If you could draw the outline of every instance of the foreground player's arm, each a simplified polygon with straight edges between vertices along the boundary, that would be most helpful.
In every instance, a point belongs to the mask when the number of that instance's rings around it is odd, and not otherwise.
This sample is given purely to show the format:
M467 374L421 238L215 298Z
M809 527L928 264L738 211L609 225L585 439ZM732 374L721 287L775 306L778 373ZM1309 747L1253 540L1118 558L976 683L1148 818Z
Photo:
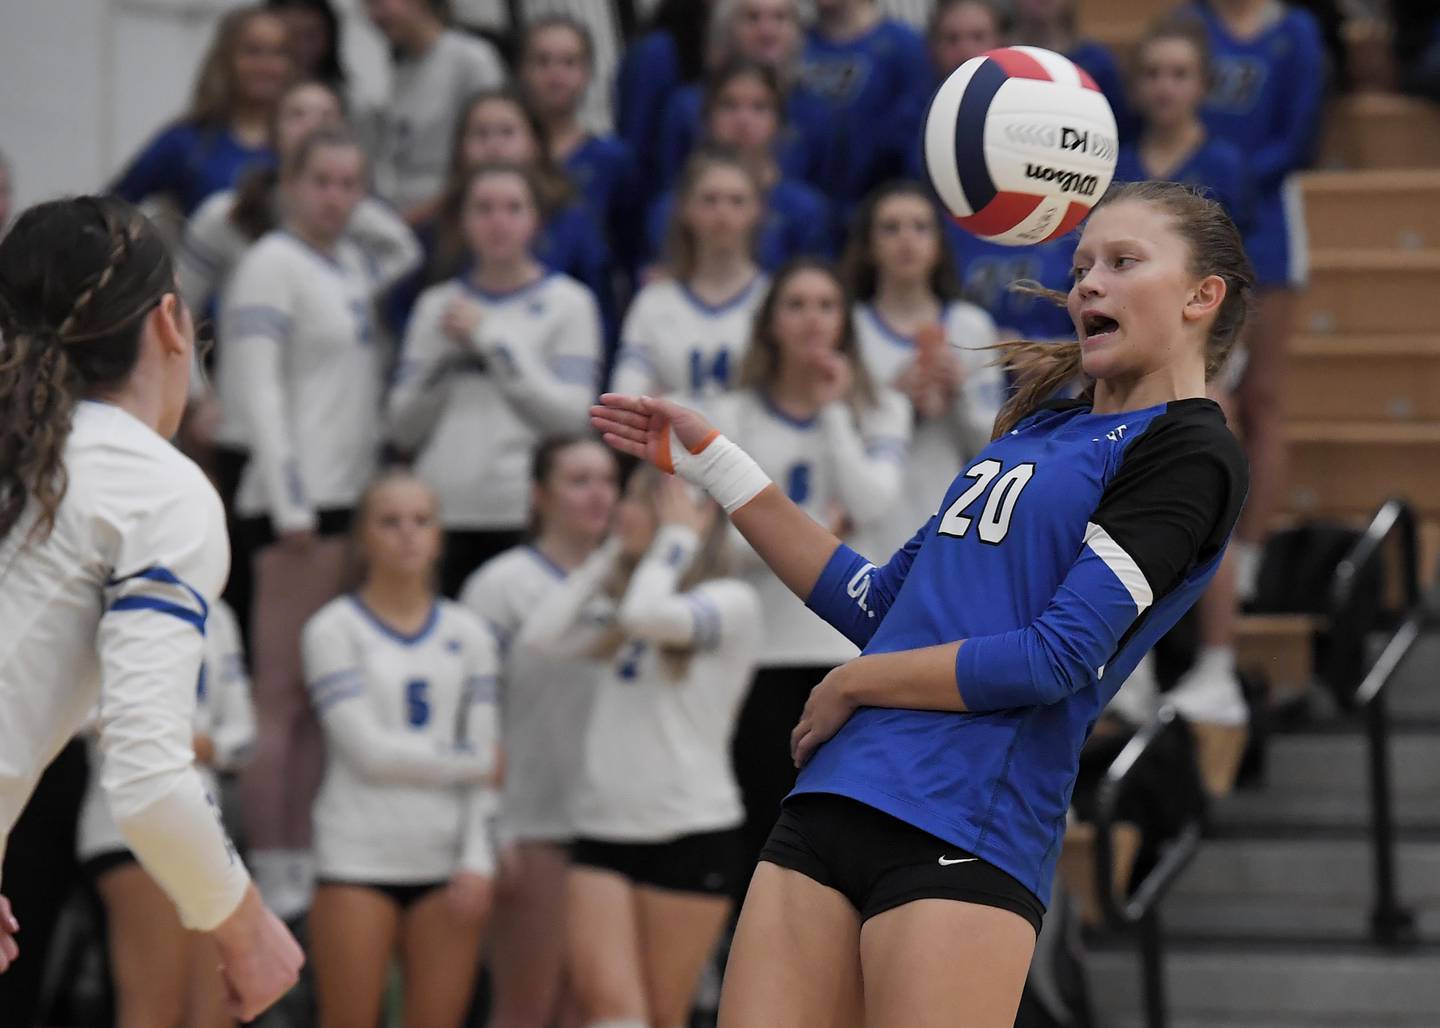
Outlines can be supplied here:
M223 511L217 497L197 473L175 477L131 506L115 524L118 540L96 638L101 674L98 726L102 761L100 782L122 836L141 863L177 905L182 923L190 929L212 931L238 908L250 880L193 765L193 721L210 604L223 583L228 562Z
M307 687L329 746L363 778L377 783L425 786L468 785L484 781L492 772L493 758L412 734L387 730L370 709L365 694L370 685L342 627L323 612L306 624L301 638Z

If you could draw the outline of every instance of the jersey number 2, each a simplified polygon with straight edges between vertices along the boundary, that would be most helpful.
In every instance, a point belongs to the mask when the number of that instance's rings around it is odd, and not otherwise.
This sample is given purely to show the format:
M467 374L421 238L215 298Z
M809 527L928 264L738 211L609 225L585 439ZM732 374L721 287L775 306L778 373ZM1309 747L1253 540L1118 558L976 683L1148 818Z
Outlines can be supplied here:
M961 537L966 535L975 519L964 513L989 489L988 497L980 514L977 533L982 542L994 545L1001 543L1007 535L1019 496L1034 474L1035 464L1027 462L1017 465L1002 475L1003 463L994 459L987 459L976 464L965 472L965 476L974 480L973 484L957 497L945 513L937 530L938 534Z

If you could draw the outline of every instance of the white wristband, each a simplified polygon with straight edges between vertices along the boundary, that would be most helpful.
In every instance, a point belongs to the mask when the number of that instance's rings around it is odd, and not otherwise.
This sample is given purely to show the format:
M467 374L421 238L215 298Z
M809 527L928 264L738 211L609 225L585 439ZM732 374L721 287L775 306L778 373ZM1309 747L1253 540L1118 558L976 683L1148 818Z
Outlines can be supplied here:
M703 489L730 515L746 504L771 483L770 478L744 450L717 431L702 441L696 450L691 451L682 444L672 429L669 444L670 472Z

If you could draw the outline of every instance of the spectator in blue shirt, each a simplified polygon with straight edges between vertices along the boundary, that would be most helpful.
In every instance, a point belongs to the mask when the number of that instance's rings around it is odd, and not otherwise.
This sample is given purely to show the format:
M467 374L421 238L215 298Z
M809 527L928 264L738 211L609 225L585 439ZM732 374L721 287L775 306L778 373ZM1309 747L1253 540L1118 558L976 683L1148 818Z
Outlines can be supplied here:
M255 6L235 10L223 18L198 73L188 114L155 135L112 184L109 191L135 203L160 195L174 202L187 217L211 194L234 186L242 169L256 162L274 162L268 139L275 107L294 74L285 24L277 15Z

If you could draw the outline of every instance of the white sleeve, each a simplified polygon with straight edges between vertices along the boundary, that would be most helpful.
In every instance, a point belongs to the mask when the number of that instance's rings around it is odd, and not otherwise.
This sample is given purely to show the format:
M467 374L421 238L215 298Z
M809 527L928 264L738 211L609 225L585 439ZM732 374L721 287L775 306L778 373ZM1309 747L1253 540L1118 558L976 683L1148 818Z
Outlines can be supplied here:
M963 452L969 455L977 454L990 440L995 420L1006 397L1006 383L1003 369L996 362L995 352L985 349L997 341L996 327L989 314L980 308L966 305L951 318L947 341L955 350L965 373L964 383L951 406L950 423Z
M373 294L382 294L419 267L425 257L419 241L409 226L392 207L376 197L366 197L357 206L347 229L347 234L364 254Z
M619 344L610 386L612 391L630 395L651 395L660 390L655 354L656 342L653 337L651 308L646 291L642 290L636 297L622 324Z
M695 532L684 526L662 526L644 558L633 574L618 612L619 626L628 637L646 640L660 645L704 650L714 648L735 634L740 625L759 620L753 593L743 587L736 590L710 589L704 585L685 593L678 592L679 582L692 563L701 543Z
M528 650L565 659L581 657L590 653L609 627L587 615L587 609L615 570L620 554L620 545L616 539L608 539L577 569L544 596L544 600L527 616L516 637L515 644Z
M504 64L496 48L487 40L468 35L463 37L466 45L462 88L457 100L462 102L481 91L496 88L504 84L506 75Z
M227 191L208 198L197 210L187 223L176 261L176 277L181 298L196 318L202 317L221 280L229 269L234 253L238 231L229 221L235 197L233 192Z
M224 582L229 561L222 507L213 489L198 474L177 476L136 501L133 517L118 526L119 544L104 596L105 607L96 638L101 674L99 717L102 788L125 842L178 908L181 921L188 928L209 932L227 918L238 905L250 880L195 769L192 739L198 677L203 657L207 615Z
M589 406L595 399L601 352L601 327L598 305L586 289L566 302L566 317L549 340L510 338L484 320L477 329L472 341L476 349L485 356L489 372L507 400L521 416L546 435L586 431L589 424Z
M307 623L302 634L302 652L307 688L325 734L327 745L361 777L374 783L426 786L468 785L482 782L493 770L493 756L468 752L451 742L385 730L365 700L366 674L344 630L322 612Z
M507 653L522 620L515 598L499 571L500 566L491 561L482 565L466 579L457 601L480 621L489 631L497 646L502 659Z
M261 476L274 530L278 533L314 528L317 517L305 494L285 401L286 381L283 353L293 336L292 282L283 262L270 249L256 248L241 262L227 291L221 329L227 355L226 370L239 383L233 394L239 398L240 416L251 442L251 456Z
M899 495L911 432L911 416L908 402L892 389L878 387L875 405L865 411L857 425L856 416L847 404L834 403L820 413L820 426L836 467L836 486L841 503L852 520L858 525L870 524L887 515Z
M468 653L465 689L465 742L477 755L488 756L493 774L499 756L500 726L497 689L499 662L497 645L483 626L476 624L475 631L476 644ZM495 868L492 840L492 823L498 808L498 792L494 781L486 781L472 787L467 808L467 821L459 864L459 869L492 876Z
M420 449L449 400L452 365L459 352L440 327L447 290L443 286L422 295L407 329L386 405L387 436L401 451L414 452Z
M256 725L250 682L238 625L229 607L221 600L216 600L212 606L207 627L206 664L213 712L209 734L214 747L214 767L221 771L233 771L245 760L254 741Z

